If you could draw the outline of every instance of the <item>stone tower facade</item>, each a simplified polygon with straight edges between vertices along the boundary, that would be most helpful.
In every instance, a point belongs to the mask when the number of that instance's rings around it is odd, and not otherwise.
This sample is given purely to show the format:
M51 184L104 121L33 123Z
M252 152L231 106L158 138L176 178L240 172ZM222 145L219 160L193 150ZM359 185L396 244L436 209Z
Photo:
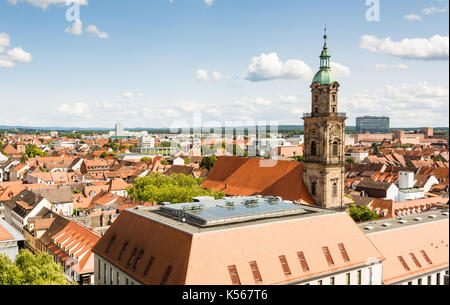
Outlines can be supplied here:
M324 35L325 42L320 58L320 70L315 76L311 85L312 99L312 106L311 113L304 114L304 136L303 179L305 185L308 189L312 197L318 205L328 208L339 208L343 206L345 162L344 158L345 136L345 127L346 113L338 113L338 95L340 86L337 80L331 71L330 64L330 55L327 48L326 42L327 36Z

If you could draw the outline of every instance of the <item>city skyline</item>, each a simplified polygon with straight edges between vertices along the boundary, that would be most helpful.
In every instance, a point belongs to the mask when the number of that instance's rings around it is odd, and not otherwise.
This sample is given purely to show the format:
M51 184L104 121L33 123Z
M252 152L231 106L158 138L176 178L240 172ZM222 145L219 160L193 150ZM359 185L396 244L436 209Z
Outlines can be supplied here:
M262 6L253 1L150 1L135 1L136 5L95 1L80 1L80 22L66 21L66 13L70 6L65 6L63 1L1 0L0 7L0 74L2 108L0 120L4 126L109 128L119 121L128 128L148 128L169 127L177 120L192 122L193 112L201 111L203 121L217 121L223 126L226 121L240 122L277 121L279 125L301 125L301 114L310 111L310 87L312 77L319 67L319 53L323 43L323 28L326 22L333 70L343 88L340 99L341 110L348 113L350 126L355 126L355 117L366 115L385 115L391 117L391 127L448 127L448 28L441 25L448 20L448 1L410 1L407 6L381 1L379 21L368 21L366 15L370 8L363 0L336 4L325 0L312 4L295 1L268 1ZM17 21L27 17L27 24ZM324 8L315 15L309 12Z

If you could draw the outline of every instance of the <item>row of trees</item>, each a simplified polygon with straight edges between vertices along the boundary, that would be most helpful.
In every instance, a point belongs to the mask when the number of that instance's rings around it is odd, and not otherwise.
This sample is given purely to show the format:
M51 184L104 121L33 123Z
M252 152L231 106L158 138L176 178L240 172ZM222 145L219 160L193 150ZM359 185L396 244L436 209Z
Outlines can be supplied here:
M180 174L172 174L171 176L167 176L157 173L142 178L138 178L134 181L134 185L128 188L128 193L130 197L138 201L155 202L159 204L166 202L175 203L192 202L192 197L201 196L210 196L219 199L225 197L225 192L204 189L200 186L204 179Z

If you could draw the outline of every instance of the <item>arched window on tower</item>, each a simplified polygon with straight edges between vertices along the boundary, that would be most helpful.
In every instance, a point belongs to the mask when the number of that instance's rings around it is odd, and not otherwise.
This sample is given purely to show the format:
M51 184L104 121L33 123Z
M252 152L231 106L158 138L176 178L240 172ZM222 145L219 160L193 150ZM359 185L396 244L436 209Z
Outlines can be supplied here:
M337 155L338 157L338 151L339 145L337 141L334 141L332 145L332 156L336 157Z
M316 156L317 155L317 151L316 142L314 141L312 142L311 143L311 154L312 156Z
M336 197L337 195L337 183L335 182L332 187L332 193L333 197Z

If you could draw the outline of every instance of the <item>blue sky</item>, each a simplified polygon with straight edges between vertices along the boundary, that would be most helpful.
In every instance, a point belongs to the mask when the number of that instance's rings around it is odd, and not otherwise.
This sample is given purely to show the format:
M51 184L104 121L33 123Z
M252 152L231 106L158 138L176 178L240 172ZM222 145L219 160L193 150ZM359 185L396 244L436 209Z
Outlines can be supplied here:
M354 125L357 115L389 115L392 127L448 126L449 73L448 68L448 1L431 0L413 1L394 1L380 0L379 21L367 21L366 11L375 5L366 5L366 0L337 1L327 0L310 1L288 0L215 0L208 4L205 0L135 0L126 1L82 0L80 8L80 20L76 27L66 19L67 7L64 0L0 0L0 125L103 127L112 127L115 122L120 122L126 127L168 127L192 122L192 112L201 112L203 122L211 121L225 126L226 122L245 123L276 120L279 124L302 124L301 113L310 111L310 85L313 74L318 70L324 24L328 27L328 45L334 64L333 69L341 84L339 109L348 113L347 125Z

